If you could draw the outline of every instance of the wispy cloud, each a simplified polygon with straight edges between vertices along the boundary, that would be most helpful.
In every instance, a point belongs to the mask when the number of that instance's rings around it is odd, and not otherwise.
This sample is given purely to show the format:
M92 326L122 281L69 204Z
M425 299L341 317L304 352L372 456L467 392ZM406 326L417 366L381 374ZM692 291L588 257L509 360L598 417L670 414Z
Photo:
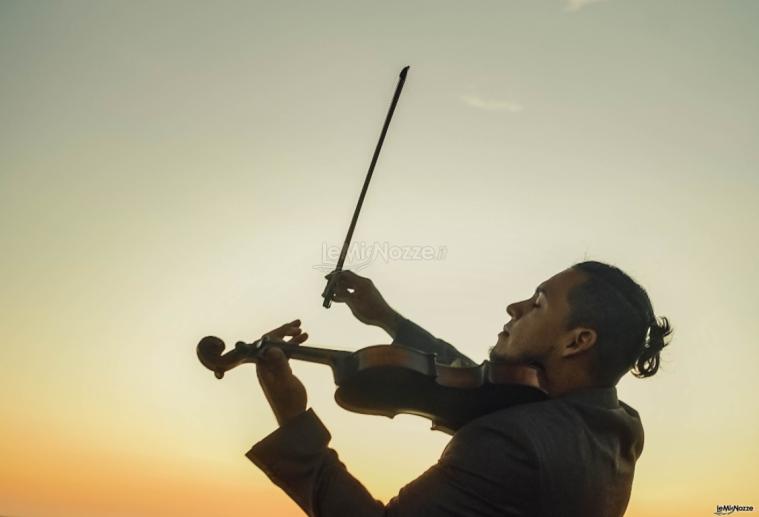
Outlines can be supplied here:
M466 104L472 107L489 111L499 111L518 112L523 110L525 108L520 104L513 101L487 99L483 99L477 96L471 95L463 95L459 98Z
M594 4L603 1L607 0L564 0L565 6L565 10L571 12L575 12L591 4Z

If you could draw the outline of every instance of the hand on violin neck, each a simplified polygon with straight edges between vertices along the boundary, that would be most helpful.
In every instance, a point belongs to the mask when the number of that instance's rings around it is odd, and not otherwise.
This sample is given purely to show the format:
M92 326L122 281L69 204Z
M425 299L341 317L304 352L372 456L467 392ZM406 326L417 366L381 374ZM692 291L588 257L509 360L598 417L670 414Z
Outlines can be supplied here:
M301 344L308 339L308 333L302 332L300 319L296 319L266 333L261 337L269 338L278 341L283 341L294 344ZM284 339L289 336L291 339Z
M382 296L371 279L356 274L349 270L333 272L324 277L328 279L337 274L333 301L347 304L354 316L360 321L366 324L381 327L394 338L399 324L402 318L396 311L392 309Z
M277 346L267 346L257 359L256 366L258 380L280 426L305 411L307 403L307 395L304 385L292 372L287 355ZM300 331L300 320L295 320L263 335L274 339L281 340L286 336L293 336L286 342L298 345L307 339L307 334Z

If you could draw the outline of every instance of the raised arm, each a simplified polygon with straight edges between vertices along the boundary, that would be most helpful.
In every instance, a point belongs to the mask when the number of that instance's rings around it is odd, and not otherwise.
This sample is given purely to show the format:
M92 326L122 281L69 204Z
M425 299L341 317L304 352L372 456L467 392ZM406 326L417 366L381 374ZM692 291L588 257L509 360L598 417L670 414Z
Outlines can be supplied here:
M473 366L477 366L477 364L459 351L451 344L439 338L437 338L415 323L399 315L399 320L397 324L393 342L392 344L399 344L414 348L421 351L436 354L438 363L461 367Z
M414 348L421 351L436 354L438 362L458 366L476 366L475 362L460 352L452 345L441 339L437 338L415 323L405 318L388 305L371 279L357 275L351 271L347 270L339 272L333 301L346 304L357 319L366 324L380 327L388 333L393 339L393 344L399 344Z

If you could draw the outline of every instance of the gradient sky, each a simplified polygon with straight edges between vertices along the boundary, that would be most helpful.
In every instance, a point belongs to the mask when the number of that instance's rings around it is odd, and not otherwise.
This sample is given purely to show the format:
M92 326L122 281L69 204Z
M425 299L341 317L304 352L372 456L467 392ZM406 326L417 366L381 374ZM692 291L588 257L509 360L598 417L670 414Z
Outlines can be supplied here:
M759 3L752 0L535 0L476 2L1 2L0 7L0 387L0 514L16 517L303 515L243 454L276 426L251 366L237 368L219 382L196 361L195 344L205 335L251 340L281 323L300 317L313 345L353 350L390 340L382 331L357 323L344 305L321 308L323 249L341 244L401 67L412 66L354 237L364 248L428 246L445 252L432 260L356 260L393 307L480 362L506 322L506 304L529 296L540 282L583 258L615 263L647 288L657 314L669 317L676 330L659 374L645 381L627 377L618 386L620 398L639 410L647 433L627 516L710 515L718 504L759 505L759 429L757 324L759 165ZM324 366L293 362L343 461L376 497L385 501L437 460L449 438L412 415L390 419L349 414L334 404L332 377Z

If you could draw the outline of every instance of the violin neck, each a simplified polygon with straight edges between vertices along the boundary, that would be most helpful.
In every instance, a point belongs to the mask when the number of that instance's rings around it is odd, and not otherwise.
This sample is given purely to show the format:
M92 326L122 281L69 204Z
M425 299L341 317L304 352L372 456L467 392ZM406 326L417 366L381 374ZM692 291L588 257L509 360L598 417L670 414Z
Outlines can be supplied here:
M333 366L338 363L341 359L351 356L351 352L341 350L337 350L305 346L283 342L268 342L264 346L276 346L284 351L289 358L311 362Z

